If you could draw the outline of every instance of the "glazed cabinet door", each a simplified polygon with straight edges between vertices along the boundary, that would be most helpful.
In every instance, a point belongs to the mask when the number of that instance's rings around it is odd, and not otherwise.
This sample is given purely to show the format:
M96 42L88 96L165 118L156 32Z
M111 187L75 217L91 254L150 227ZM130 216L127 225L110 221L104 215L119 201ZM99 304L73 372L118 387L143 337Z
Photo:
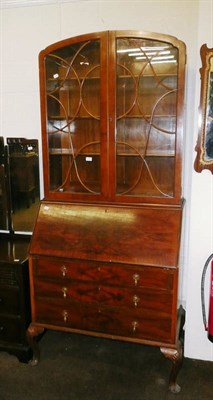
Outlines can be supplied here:
M112 31L80 36L53 44L40 53L41 104L43 140L45 197L49 200L88 201L108 201L122 203L135 202L175 204L180 203L181 191L181 150L183 123L183 105L185 58L185 45L174 37L164 35L127 31Z
M81 36L77 38L68 39L50 46L39 54L40 69L41 101L44 165L44 182L46 198L69 200L70 198L79 200L82 196L93 201L106 195L106 188L108 180L107 173L107 151L106 147L107 139L106 101L105 97L107 81L106 45L107 33L101 33Z
M135 32L112 32L110 37L111 43L111 59L109 64L115 67L108 72L113 74L109 79L111 93L115 92L116 96L110 96L110 127L113 146L111 147L110 156L115 157L115 165L110 161L111 171L111 178L115 177L112 195L115 201L128 202L151 202L165 203L180 202L181 191L180 176L181 154L183 101L184 85L185 51L185 45L173 37L162 35L150 34L146 36Z

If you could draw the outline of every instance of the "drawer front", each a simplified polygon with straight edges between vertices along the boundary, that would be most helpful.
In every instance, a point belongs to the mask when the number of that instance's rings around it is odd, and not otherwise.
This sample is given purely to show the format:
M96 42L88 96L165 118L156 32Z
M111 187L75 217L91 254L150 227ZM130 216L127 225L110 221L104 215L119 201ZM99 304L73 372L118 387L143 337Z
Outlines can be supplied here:
M132 313L128 308L119 309L114 307L106 307L102 306L98 307L92 306L73 305L66 307L54 302L45 302L42 300L37 300L36 305L36 321L40 324L57 326L80 330L91 331L135 339L172 342L171 333L172 322L170 317L156 313L152 313L145 311L134 310Z
M173 296L172 292L159 289L122 287L108 286L90 282L91 283L79 282L75 283L65 282L47 281L39 279L35 279L34 286L35 294L35 298L40 298L48 299L46 298L58 299L65 307L71 303L98 304L119 307L128 307L131 309L143 309L163 312L169 314L172 312Z
M10 265L10 264L6 262L4 263L0 263L0 285L3 286L9 286L13 287L14 286L18 286L18 283L16 271L16 267Z
M21 323L22 324L21 320L18 318L9 318L2 316L0 318L0 341L19 343L21 343L23 339L23 334L22 330L23 330Z
M94 261L70 260L49 258L41 257L33 260L33 267L34 275L38 277L57 279L61 279L72 281L78 280L85 281L101 282L106 285L118 285L122 286L160 288L167 290L172 290L174 282L174 277L177 272L176 269L130 265L126 265L110 263L101 263Z
M15 288L5 289L0 287L0 314L15 314L13 315L19 314L20 310L20 306L19 304L20 300L19 299L20 295L19 290Z

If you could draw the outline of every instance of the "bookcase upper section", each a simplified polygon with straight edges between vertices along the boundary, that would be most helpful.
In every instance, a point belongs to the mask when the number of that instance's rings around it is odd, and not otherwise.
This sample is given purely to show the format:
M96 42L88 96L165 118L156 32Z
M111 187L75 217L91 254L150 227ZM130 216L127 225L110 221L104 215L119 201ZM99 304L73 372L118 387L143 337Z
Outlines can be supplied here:
M173 204L181 202L181 153L183 122L185 51L184 43L171 36L131 31L108 31L89 34L64 40L48 47L39 54L40 71L41 105L45 196L48 200L125 203L151 203Z

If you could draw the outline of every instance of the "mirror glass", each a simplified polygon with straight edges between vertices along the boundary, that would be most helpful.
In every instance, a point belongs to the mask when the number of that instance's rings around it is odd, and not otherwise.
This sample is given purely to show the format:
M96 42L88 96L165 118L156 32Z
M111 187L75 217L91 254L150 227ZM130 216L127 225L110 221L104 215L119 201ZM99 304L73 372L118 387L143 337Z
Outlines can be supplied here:
M197 172L200 172L204 169L209 169L213 174L213 49L209 49L205 43L201 48L200 52L201 56L202 64L202 68L200 69L201 81L200 103L199 112L199 117L200 121L198 138L196 147L197 155L195 161L194 167Z
M204 146L204 161L213 161L213 54L210 59L210 68L208 76L207 97L206 117L205 121L205 125Z
M3 137L0 137L0 230L8 230L8 202L7 191L6 170L5 159L4 142Z
M38 139L13 138L7 138L7 144L4 148L4 156L3 153L0 168L0 213L1 211L0 226L0 230L8 230L14 232L32 232L37 214L40 200L39 167L39 158Z

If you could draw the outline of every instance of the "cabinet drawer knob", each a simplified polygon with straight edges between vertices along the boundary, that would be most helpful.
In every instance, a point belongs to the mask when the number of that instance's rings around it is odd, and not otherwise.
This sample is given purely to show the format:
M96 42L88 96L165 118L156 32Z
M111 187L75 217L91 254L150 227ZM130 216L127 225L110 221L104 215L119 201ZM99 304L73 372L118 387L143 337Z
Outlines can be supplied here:
M1 334L4 330L4 327L2 326L0 326L0 332Z
M67 297L67 293L68 291L67 287L63 287L62 289L63 297L66 298Z
M138 283L139 279L140 281L140 275L138 273L134 273L136 274L133 274L133 280L136 287Z
M133 321L132 324L132 328L134 333L135 332L137 327L139 326L137 325L139 325L137 321Z
M67 267L64 265L62 265L61 268L62 276L65 277L67 273Z
M66 323L68 320L68 312L64 310L62 314L63 318L63 321Z
M134 295L132 299L135 306L136 308L138 304L140 300L140 299L137 295Z

